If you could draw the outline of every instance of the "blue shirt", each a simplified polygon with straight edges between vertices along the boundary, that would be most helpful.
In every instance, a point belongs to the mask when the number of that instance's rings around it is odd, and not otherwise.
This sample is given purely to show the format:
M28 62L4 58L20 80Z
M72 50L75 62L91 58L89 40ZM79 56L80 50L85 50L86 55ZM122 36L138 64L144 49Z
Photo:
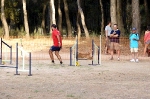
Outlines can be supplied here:
M138 33L131 33L129 37L130 41L130 48L138 48L138 43L139 37ZM136 40L135 41L135 39L136 39Z

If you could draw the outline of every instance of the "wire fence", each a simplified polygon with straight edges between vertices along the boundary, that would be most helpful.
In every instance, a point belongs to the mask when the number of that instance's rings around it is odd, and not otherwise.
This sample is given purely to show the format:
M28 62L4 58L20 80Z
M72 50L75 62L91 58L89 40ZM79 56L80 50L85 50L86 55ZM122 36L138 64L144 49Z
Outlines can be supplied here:
M12 45L12 51L14 55L16 50L15 47L16 43L18 43L19 46L23 46L23 49L27 51L32 53L32 60L50 60L49 54L48 52L51 45L52 47L53 43L52 38L49 36L39 36L35 37L32 37L29 39L24 38L20 37L10 37L10 40L4 39L3 40L10 45ZM92 39L93 39L96 45L100 45L100 41L101 43L101 59L104 60L108 60L110 56L109 54L107 55L106 56L104 52L105 46L105 37L102 37L101 42L99 36L96 37L92 36L94 37L90 37L90 39L86 39L85 37L81 37L80 41L79 39L78 42L78 50L79 56L77 56L83 58L92 59L90 58L92 55ZM72 47L74 45L75 41L75 37L63 37L63 42L62 51L61 49L60 54L63 60L69 60L70 58L70 47ZM121 59L124 60L130 59L131 55L129 45L129 38L125 37L121 37L120 39L121 55ZM143 41L143 37L142 36L139 42L139 57L141 57L143 53L144 45ZM55 55L54 57L56 59L57 59ZM20 51L19 53L21 53ZM4 50L5 52L5 49Z

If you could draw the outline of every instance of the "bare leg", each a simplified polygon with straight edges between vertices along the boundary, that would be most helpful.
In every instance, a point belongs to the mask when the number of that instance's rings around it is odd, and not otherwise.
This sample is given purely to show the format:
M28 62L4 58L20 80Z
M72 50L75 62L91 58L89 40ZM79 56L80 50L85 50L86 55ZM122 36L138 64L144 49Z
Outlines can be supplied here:
M50 49L49 51L49 54L52 61L54 61L53 53Z
M148 44L145 44L144 50L144 54L143 52L144 56L146 55L146 51L148 46Z
M105 50L105 54L107 54L107 49L108 49L106 45Z
M133 59L135 59L134 54L134 52L131 52L132 58Z
M59 55L59 51L55 51L55 55L56 55L60 62L62 62L61 56Z
M111 45L110 52L111 56L110 60L113 60L114 48L114 43L112 41L111 43L110 47Z
M113 60L113 56L114 52L112 48L111 51L111 56L110 60Z
M118 54L118 58L120 58L120 52L122 51L118 50L117 52Z
M135 59L138 59L138 52L135 52Z

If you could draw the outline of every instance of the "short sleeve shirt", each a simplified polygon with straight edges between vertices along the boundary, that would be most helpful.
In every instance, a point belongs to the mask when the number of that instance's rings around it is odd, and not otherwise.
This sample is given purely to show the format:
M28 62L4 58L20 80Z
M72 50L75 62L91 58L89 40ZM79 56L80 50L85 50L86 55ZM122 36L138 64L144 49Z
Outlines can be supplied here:
M52 32L53 45L54 46L58 47L59 46L59 42L57 36L59 36L60 42L62 47L62 39L60 33L57 29L54 29Z
M107 33L109 34L107 34L109 37L112 30L111 27L107 25L105 28L105 31L109 31Z
M114 34L112 33L115 32L117 33L114 35L118 35L118 37L110 37L110 42L114 42L119 43L120 41L119 42L120 34L120 30L116 29L118 30L112 30L110 34Z
M139 40L139 36L138 33L131 33L129 37L130 41L130 48L138 48L138 41L136 41ZM136 40L133 39L138 39Z

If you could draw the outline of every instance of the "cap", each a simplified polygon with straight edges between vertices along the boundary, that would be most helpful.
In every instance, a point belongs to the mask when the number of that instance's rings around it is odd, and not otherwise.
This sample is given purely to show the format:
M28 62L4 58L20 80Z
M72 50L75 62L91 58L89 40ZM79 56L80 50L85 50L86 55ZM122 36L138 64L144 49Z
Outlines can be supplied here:
M132 31L136 30L135 26L134 28L133 26Z
M56 24L53 24L50 26L56 28L57 27Z

